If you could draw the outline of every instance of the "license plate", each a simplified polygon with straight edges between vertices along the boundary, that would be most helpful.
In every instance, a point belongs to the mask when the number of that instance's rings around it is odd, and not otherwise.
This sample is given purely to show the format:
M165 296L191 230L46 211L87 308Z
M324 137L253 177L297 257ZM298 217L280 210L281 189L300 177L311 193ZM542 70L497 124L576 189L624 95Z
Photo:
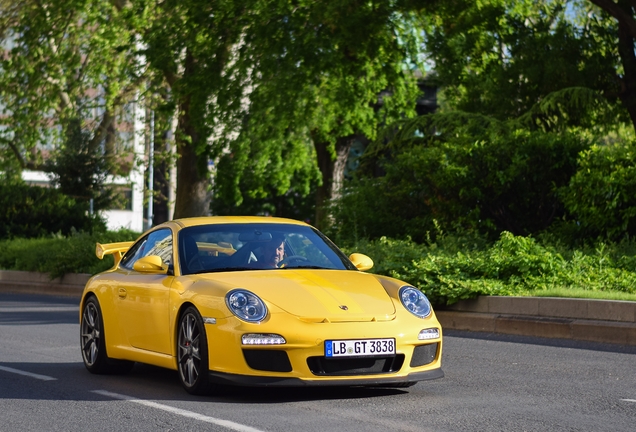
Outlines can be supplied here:
M367 339L345 340L329 340L325 341L325 357L329 358L340 357L366 357L377 356L394 355L396 351L394 338L387 338L385 339Z

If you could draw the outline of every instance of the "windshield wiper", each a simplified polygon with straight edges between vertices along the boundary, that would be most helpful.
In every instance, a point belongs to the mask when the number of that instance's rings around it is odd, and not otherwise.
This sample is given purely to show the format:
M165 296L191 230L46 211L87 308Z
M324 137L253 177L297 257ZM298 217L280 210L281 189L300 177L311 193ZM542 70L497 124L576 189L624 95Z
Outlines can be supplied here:
M331 269L333 268L322 267L324 266L308 265L303 265L299 266L287 266L280 269Z

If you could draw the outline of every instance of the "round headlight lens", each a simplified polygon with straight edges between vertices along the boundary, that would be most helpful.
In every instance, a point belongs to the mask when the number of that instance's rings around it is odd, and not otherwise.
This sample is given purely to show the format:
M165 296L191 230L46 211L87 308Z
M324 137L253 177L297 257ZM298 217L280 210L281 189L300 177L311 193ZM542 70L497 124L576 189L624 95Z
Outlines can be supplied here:
M236 289L229 292L226 296L226 303L231 312L239 318L249 322L259 322L263 320L267 314L267 309L263 301L256 295L246 290L240 289Z
M399 294L401 302L406 309L413 314L421 318L426 318L431 314L432 308L430 303L426 296L419 290L411 286L405 286L400 289Z

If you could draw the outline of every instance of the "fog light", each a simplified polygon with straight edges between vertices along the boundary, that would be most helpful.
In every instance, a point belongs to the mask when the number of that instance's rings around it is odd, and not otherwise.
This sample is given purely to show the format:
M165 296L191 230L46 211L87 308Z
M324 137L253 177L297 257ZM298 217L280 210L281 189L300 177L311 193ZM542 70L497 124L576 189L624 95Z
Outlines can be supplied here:
M440 334L439 329L435 328L428 328L430 329L425 329L420 332L418 336L418 340L424 340L435 339L440 337Z
M281 335L275 334L244 334L242 337L242 345L276 345L285 344L286 340Z

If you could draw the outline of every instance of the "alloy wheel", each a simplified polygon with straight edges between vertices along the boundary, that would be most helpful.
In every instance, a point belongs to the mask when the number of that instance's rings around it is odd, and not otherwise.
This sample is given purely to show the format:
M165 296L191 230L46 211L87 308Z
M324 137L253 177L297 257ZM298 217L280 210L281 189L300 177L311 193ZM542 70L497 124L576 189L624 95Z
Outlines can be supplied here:
M101 335L99 315L99 312L94 303L89 301L84 308L84 312L82 317L81 332L82 352L85 363L89 366L93 366L99 359L99 344Z
M182 317L180 327L178 341L178 360L179 370L183 383L188 387L194 387L197 383L201 370L201 365L200 338L201 334L197 318L193 313L187 313Z

